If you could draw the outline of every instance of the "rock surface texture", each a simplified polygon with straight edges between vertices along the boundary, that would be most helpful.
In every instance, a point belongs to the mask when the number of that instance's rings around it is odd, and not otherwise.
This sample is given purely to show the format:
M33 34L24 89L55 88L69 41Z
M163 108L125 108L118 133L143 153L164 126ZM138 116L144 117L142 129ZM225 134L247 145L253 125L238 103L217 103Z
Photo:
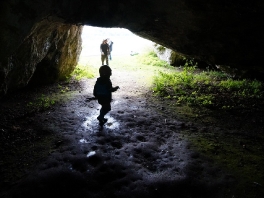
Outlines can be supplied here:
M264 25L261 21L263 17L264 2L255 0L249 3L245 1L218 1L202 0L198 1L182 0L173 1L169 0L158 1L136 0L126 1L118 0L112 1L108 0L100 1L71 0L55 1L10 0L0 2L0 23L1 27L0 34L0 91L5 94L7 90L27 85L36 71L40 70L41 75L44 73L53 76L45 82L44 77L42 83L46 83L58 80L65 77L73 68L79 55L80 49L80 38L82 25L89 25L103 27L119 27L126 28L138 35L153 41L182 54L217 65L226 65L247 73L251 72L254 77L257 73L260 77L264 76L262 61L264 37L261 31Z
M184 57L179 54L176 52L168 48L166 48L158 44L154 44L153 48L155 53L156 53L159 59L162 60L166 61L168 64L178 66L184 65L185 61L184 62Z

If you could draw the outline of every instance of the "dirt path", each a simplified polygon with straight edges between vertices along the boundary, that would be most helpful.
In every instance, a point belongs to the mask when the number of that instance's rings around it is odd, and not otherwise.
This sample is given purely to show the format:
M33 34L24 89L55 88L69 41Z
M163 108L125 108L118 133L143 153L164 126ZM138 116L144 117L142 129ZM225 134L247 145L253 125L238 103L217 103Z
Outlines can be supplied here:
M0 197L76 197L89 197L93 198L112 197L160 197L167 198L176 197L189 198L194 197L209 198L231 197L234 179L231 174L225 172L195 151L191 149L187 139L180 131L190 129L195 133L198 129L191 122L174 119L162 104L157 105L149 102L148 97L150 96L147 85L140 83L146 77L134 72L127 73L123 71L117 71L113 70L112 82L114 86L118 85L122 88L113 95L112 111L107 115L108 123L101 129L96 118L99 113L99 106L95 100L90 100L92 96L92 88L96 79L83 80L80 84L81 89L77 87L65 95L65 100L57 105L52 109L31 115L27 127L33 126L57 136L52 148L49 148L48 156L40 159L36 165L19 180L10 185L6 184L4 190L0 193Z

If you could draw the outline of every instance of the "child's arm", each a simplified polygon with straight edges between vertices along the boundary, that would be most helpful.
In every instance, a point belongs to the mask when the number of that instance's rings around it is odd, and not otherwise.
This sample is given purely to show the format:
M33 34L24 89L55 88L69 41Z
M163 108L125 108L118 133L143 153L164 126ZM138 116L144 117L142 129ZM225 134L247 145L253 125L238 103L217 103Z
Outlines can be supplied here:
M112 87L111 90L111 92L115 92L116 91L121 87L117 86L116 87Z
M120 87L119 86L113 87L112 84L111 80L109 80L109 86L110 88L111 86L110 91L113 92L117 91Z

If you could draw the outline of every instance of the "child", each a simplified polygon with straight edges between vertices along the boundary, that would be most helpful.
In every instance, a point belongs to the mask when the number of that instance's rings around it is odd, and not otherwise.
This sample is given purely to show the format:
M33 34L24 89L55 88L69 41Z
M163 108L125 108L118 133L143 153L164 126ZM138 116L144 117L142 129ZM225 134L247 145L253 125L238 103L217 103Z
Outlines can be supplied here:
M112 74L111 68L107 65L104 65L99 68L99 72L100 76L95 83L93 92L94 96L98 99L98 103L101 105L100 114L97 118L99 121L99 123L101 126L107 122L107 121L108 120L103 117L111 110L112 92L115 92L118 88L119 90L119 86L113 87L112 88L112 83L110 79L110 77Z

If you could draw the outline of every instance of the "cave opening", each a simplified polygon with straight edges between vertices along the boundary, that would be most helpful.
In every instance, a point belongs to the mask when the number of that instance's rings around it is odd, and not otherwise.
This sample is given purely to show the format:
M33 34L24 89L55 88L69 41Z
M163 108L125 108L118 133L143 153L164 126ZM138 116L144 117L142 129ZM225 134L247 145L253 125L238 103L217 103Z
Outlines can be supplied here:
M84 26L82 33L82 49L79 60L79 64L86 64L87 60L92 58L96 56L98 60L98 64L100 65L100 45L104 39L110 39L113 43L112 51L111 53L112 57L121 57L133 55L133 53L142 53L147 50L150 50L153 44L153 42L138 36L133 33L127 29L123 28L105 28L89 26Z

